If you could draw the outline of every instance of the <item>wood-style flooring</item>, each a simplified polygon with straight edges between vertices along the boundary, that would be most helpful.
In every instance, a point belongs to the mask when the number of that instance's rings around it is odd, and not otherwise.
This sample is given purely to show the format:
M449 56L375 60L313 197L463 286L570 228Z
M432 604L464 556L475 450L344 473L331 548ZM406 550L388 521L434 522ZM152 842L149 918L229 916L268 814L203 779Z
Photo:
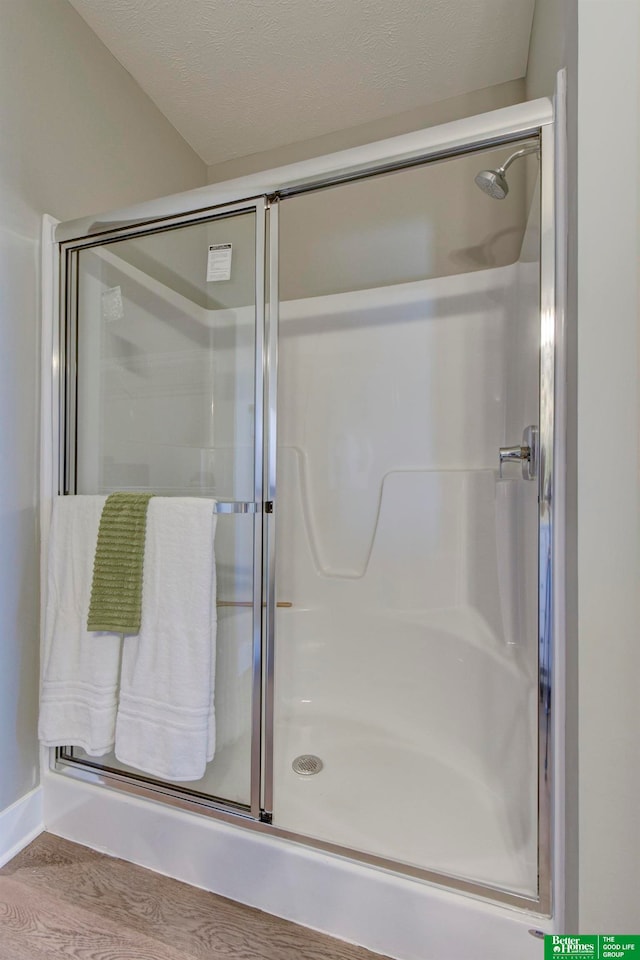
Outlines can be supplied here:
M0 871L0 960L194 960L379 960L378 955L292 923L46 833L41 835Z

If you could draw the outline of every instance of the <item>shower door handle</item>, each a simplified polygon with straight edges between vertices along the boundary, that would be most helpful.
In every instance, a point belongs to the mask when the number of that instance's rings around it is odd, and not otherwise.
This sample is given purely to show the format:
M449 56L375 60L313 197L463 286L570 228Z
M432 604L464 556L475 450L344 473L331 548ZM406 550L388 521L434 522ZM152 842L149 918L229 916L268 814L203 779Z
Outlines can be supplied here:
M503 464L513 462L520 462L522 466L522 477L526 480L534 480L537 476L538 454L538 428L534 425L529 425L523 432L522 445L499 447L499 478L503 479Z

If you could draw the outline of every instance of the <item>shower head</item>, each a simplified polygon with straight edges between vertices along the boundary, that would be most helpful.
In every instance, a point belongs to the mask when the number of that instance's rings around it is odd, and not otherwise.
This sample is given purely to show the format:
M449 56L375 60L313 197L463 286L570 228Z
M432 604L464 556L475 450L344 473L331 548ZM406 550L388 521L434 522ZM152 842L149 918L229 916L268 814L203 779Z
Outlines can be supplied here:
M517 151L508 158L503 165L494 170L489 169L480 171L475 178L475 182L480 189L489 196L495 199L501 200L505 199L509 192L509 186L505 175L508 168L516 159L539 151L537 144L532 144Z
M483 170L478 173L475 178L475 182L482 191L492 198L501 200L505 198L509 191L509 187L501 167L496 170Z

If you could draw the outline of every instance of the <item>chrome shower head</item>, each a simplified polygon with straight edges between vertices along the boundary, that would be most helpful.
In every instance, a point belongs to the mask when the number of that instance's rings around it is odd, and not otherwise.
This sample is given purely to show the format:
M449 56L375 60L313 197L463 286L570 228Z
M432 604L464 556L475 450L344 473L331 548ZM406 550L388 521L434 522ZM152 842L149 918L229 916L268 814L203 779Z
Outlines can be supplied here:
M508 168L516 159L539 151L537 144L532 144L517 151L508 158L503 165L494 170L483 170L478 173L475 178L475 182L482 191L494 199L502 200L505 199L509 192L509 186L505 175Z
M501 167L497 170L483 170L478 173L475 178L475 182L482 191L492 198L501 200L505 198L509 191L509 187Z

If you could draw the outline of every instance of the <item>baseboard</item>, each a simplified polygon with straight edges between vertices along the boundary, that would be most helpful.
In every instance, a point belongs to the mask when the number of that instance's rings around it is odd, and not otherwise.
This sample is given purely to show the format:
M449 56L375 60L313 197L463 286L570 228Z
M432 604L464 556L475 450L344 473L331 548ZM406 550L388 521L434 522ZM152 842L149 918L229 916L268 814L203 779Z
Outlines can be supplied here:
M37 787L0 813L0 867L7 863L44 830L42 807L42 787Z
M553 933L553 922L521 910L505 908L448 892L435 887L298 845L101 786L81 782L64 775L47 772L43 780L45 821L47 831L284 918L400 960L455 960L472 956L479 960L539 960L542 945L528 933L532 926Z

